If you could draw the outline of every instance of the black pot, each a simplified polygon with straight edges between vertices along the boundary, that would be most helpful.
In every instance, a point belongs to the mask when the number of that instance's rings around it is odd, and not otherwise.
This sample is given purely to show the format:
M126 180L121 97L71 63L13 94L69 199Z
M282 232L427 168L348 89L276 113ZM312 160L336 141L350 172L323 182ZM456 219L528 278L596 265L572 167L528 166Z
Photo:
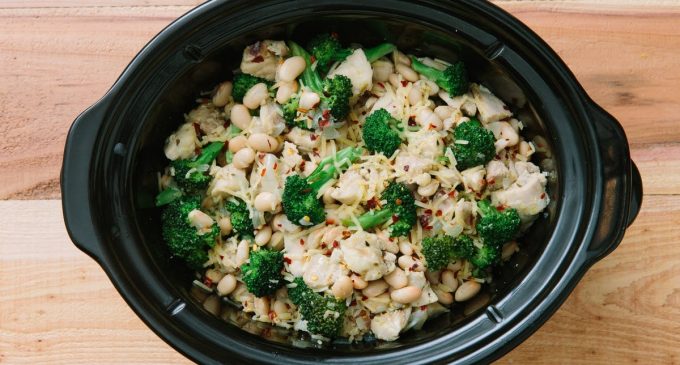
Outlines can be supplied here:
M71 128L66 144L61 184L64 214L68 232L77 247L94 258L101 265L123 297L144 322L174 348L200 363L398 363L485 362L500 357L524 340L552 315L591 265L614 249L639 211L642 195L640 175L630 158L626 137L619 123L588 97L564 63L538 36L513 17L488 2L466 0L448 2L432 0L336 1L235 0L210 2L195 9L166 28L142 50L101 100L78 117ZM526 126L526 134L543 136L546 142L535 162L550 172L549 189L553 202L522 241L523 251L499 270L495 284L473 302L425 325L421 331L409 331L394 343L329 344L321 345L299 340L295 333L246 325L217 319L192 300L188 293L192 275L168 259L159 231L159 212L153 205L157 174L167 162L162 152L164 138L181 123L200 91L211 89L218 82L231 78L231 70L238 66L243 47L258 39L294 39L304 42L319 31L337 31L345 41L372 45L385 38L399 45L400 49L447 59L460 54L470 67L473 80L486 84L507 102Z

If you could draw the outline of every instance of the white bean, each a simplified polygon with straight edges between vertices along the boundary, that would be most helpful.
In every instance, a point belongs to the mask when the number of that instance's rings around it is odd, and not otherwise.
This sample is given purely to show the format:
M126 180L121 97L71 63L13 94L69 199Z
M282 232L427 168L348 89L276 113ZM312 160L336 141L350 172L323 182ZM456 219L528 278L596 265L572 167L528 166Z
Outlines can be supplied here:
M433 290L438 299L439 302L444 305L448 305L452 303L454 299L452 294L443 291L435 288Z
M245 169L251 165L255 159L256 155L254 150L250 148L243 148L234 154L232 162L234 166L241 169Z
M401 76L395 73L393 73L389 75L388 79L391 85L396 89L403 86L402 85L401 82L402 78Z
M248 137L248 145L257 151L262 152L272 152L278 149L278 141L274 138L264 133L254 133Z
M515 252L519 251L519 249L518 244L514 241L512 241L507 243L503 246L502 251L501 257L503 261L506 261L510 259Z
M331 290L332 294L338 299L344 299L348 297L352 294L353 290L353 285L352 280L346 276L342 276L332 285Z
M232 153L235 153L244 148L247 146L247 139L246 137L242 135L237 135L239 136L236 136L230 140L228 145L229 149Z
M526 141L522 141L519 145L519 153L524 156L528 158L533 154L533 150L532 150L530 145Z
M349 278L351 278L353 285L354 289L360 290L365 289L368 285L368 283L362 278L358 275L354 274Z
M413 251L412 247L410 243L406 241L403 241L399 243L399 250L403 255L408 256L410 257L413 253Z
M219 295L224 296L231 294L234 290L236 288L237 282L235 278L232 274L227 274L220 280L217 286L217 291Z
M270 301L268 297L264 297L258 298L257 296L254 300L254 309L256 314L262 316L266 316L269 314L270 308Z
M400 51L394 51L394 58L396 63L399 64L404 64L408 66L412 65L411 64L411 59Z
M292 96L298 89L298 83L295 81L291 82L280 82L277 90L276 97L276 102L280 104L285 104Z
M319 95L314 92L309 91L305 91L300 95L299 106L300 109L309 110L313 109L320 101L320 99Z
M269 242L272 236L272 232L271 227L267 226L264 226L263 228L258 231L254 238L254 242L259 246L263 246Z
M260 192L255 198L254 203L254 207L258 210L262 212L272 212L276 210L278 205L280 202L278 196L270 192Z
M274 232L267 246L271 249L278 251L282 250L284 245L283 244L283 237L284 239L283 233L279 231L280 232Z
M395 289L400 289L408 285L408 279L404 271L400 268L396 268L392 272L385 276L384 279L389 285Z
M422 128L428 129L441 130L443 126L443 122L438 116L438 115L428 108L421 108L416 115L416 121Z
M252 118L249 111L245 105L239 104L235 104L231 109L230 118L231 122L237 127L242 130L247 129L250 125Z
M324 204L331 204L335 202L335 200L332 196L333 193L335 189L333 187L329 187L324 191L323 196L323 200Z
M419 81L416 82L416 85L419 85L419 87L427 92L428 96L432 96L437 95L440 89L438 85L434 82L428 79L423 76L421 76Z
M441 275L441 281L443 285L450 289L450 292L455 292L458 286L458 282L455 276L454 272L453 272L449 270L444 270Z
M279 300L275 300L272 306L274 312L278 315L276 316L281 317L282 314L287 313L289 312L289 308L285 301Z
M432 180L430 183L424 186L419 186L417 190L418 194L422 196L423 197L429 197L435 194L437 190L439 187L439 181L437 180Z
M232 228L232 226L231 221L229 217L223 217L218 221L218 225L220 229L222 235L227 235L231 232Z
M203 303L203 308L207 311L214 315L218 315L220 312L221 306L219 297L215 295L210 295Z
M455 272L459 271L462 267L462 261L458 260L453 262L452 262L447 265L447 269L455 273Z
M205 273L205 277L211 281L212 283L216 283L220 281L223 277L225 274L215 269L207 269Z
M451 117L455 109L447 105L440 105L442 106L437 106L434 110L434 111L437 115L441 119L443 120Z
M368 283L367 287L362 290L362 294L367 297L371 298L377 296L381 294L387 290L389 286L384 280L378 279Z
M414 85L410 90L408 96L409 103L412 105L415 105L419 103L423 98L423 94L422 90L418 87Z
M415 177L414 180L418 186L425 186L429 184L432 180L431 175L428 173L422 173Z
M395 68L396 68L397 73L401 74L405 80L412 82L418 81L419 77L417 73L407 65L402 63L398 63Z
M249 243L247 240L243 240L238 244L235 259L236 266L240 266L245 263L248 260L249 256Z
M372 66L373 70L373 80L380 82L387 82L389 79L389 75L394 72L394 67L392 63L388 61L380 60L376 60L378 61L373 62Z
M264 103L268 96L268 91L266 83L258 83L251 87L246 93L243 98L243 104L250 109L256 109L260 107Z
M429 270L425 272L425 275L427 279L431 284L431 285L435 285L439 283L440 281L440 277L441 271L429 271Z
M279 67L277 73L278 79L282 81L289 82L293 81L303 72L306 67L306 62L304 58L300 56L294 56L286 59Z
M474 297L481 289L481 285L477 282L473 280L465 282L459 286L455 293L455 301L460 302L466 301Z
M223 107L229 102L229 98L231 97L233 85L231 81L227 81L220 84L217 89L212 99L213 104L218 107Z
M392 291L390 295L393 301L403 304L407 304L415 301L420 297L422 293L422 289L418 287L414 286L408 286Z

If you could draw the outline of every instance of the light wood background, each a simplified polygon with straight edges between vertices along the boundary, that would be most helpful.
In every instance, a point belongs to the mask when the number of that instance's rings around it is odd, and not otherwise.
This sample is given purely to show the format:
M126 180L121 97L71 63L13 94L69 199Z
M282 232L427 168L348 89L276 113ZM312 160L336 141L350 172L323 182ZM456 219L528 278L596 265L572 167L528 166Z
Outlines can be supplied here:
M0 364L87 364L184 363L189 362L154 335L124 303L100 268L71 244L64 229L60 208L58 180L65 134L75 115L100 98L138 50L167 24L199 3L195 0L29 0L0 0ZM504 1L495 2L528 24L561 55L591 96L622 122L631 143L632 154L641 171L645 190L643 209L618 249L591 269L559 311L539 331L499 362L504 363L533 364L579 363L585 364L636 363L680 364L680 2L669 0L540 1Z

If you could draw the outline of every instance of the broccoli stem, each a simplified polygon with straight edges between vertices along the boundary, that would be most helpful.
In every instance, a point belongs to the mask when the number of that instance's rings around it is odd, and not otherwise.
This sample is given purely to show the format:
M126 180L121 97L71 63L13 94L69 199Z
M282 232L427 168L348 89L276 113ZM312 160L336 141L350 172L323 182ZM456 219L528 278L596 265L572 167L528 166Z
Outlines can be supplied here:
M364 49L364 53L369 63L372 63L382 57L392 52L396 49L396 45L389 43L383 43L373 47Z
M496 209L494 208L488 200L482 200L477 203L477 204L482 216L482 217L486 215L493 214L497 213Z
M317 191L330 180L336 176L338 168L336 167L335 162L339 164L341 169L348 167L355 159L361 155L363 151L361 148L348 147L332 155L327 157L322 160L317 167L306 179L312 190Z
M392 217L393 213L390 209L383 209L378 211L372 210L364 214L357 218L362 229L369 229L380 225L386 222ZM354 221L348 218L342 221L342 224L346 226L350 226L354 225Z
M323 88L322 84L322 80L320 76L316 71L312 69L312 65L310 55L305 49L295 42L289 40L288 45L293 56L300 56L304 58L306 63L306 66L302 74L302 83L311 89L318 94L322 95Z
M201 153L192 164L194 166L209 164L215 159L225 145L221 142L213 142L208 145L202 149Z
M415 57L411 57L411 68L415 71L434 81L439 85L441 79L443 75L443 71L426 65L420 61Z
M173 201L182 196L182 192L178 189L174 188L169 188L160 192L156 197L155 205L158 207L169 204Z

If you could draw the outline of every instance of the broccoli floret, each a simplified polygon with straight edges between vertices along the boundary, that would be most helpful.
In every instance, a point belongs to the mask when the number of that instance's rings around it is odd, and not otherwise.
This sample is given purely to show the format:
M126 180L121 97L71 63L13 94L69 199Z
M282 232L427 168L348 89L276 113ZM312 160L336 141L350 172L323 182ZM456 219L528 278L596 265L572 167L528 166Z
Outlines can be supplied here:
M289 220L294 223L303 226L309 226L321 223L325 220L324 204L316 197L319 189L340 172L334 162L337 161L341 170L347 167L362 154L361 148L348 147L336 153L335 155L327 157L321 161L316 169L306 178L296 174L288 176L285 183L284 191L282 195L282 204L283 210Z
M252 221L250 217L250 212L246 203L242 200L238 198L234 198L233 200L228 200L225 204L226 209L230 212L230 219L232 226L232 230L242 238L245 239L251 239L254 235L254 229Z
M500 246L485 243L481 248L475 248L475 254L470 258L470 262L474 265L479 269L475 274L476 278L485 269L497 263L501 255Z
M215 245L215 241L219 233L219 229L216 223L207 232L199 231L189 223L188 219L189 213L200 208L201 199L197 196L181 197L175 200L165 207L161 215L161 221L162 235L172 255L185 261L188 265L194 269L200 269L208 259L207 250Z
M329 338L337 337L341 331L347 306L344 300L340 300L328 295L323 295L315 292L307 286L302 278L296 277L293 282L294 287L288 288L288 296L291 300L298 308L304 320L307 321L307 328L310 333L320 335Z
M470 259L475 256L476 250L473 241L469 236L464 235L460 235L455 238L448 235L441 235L424 238L422 242L422 253L425 259L428 270L433 271L439 270L447 266L449 262L454 259Z
M380 200L387 203L378 210L371 210L357 218L363 229L370 229L391 220L392 224L389 227L391 237L407 236L417 219L415 201L410 190L402 183L393 182L382 192ZM342 222L346 226L351 226L355 224L351 219L347 219Z
M518 212L512 208L506 208L500 211L487 200L482 200L477 203L482 217L476 224L476 228L485 245L499 247L505 243L513 239L519 231L520 223L520 218Z
M266 249L261 249L251 252L249 259L249 263L243 264L241 268L243 280L247 287L248 291L259 297L267 296L273 293L284 284L282 272L283 268L283 253L277 251Z
M484 128L478 120L472 118L468 121L464 122L457 126L454 132L454 142L450 147L456 159L457 167L460 171L476 166L485 164L491 160L496 155L495 146L495 139L492 132ZM457 143L461 141L465 141L468 143Z
M476 247L474 245L473 240L469 236L461 234L462 235L457 236L454 241L452 253L452 258L457 259L470 259L474 255Z
M335 36L331 34L326 33L320 34L313 38L308 44L307 48L317 63L317 69L326 72L332 63L336 61L342 61L354 52L352 49L344 48ZM397 47L390 43L383 43L373 47L363 49L366 56L369 62L373 62L381 57L394 51Z
M425 65L413 56L411 66L413 70L421 74L435 82L440 87L449 93L449 95L453 97L461 95L467 92L469 84L466 67L464 63L460 61L456 62L442 70Z
M299 94L294 94L282 107L283 113L283 117L287 126L291 128L297 127L305 129L309 129L304 119L297 119L297 115L299 106Z
M207 174L209 166L221 151L224 146L222 142L213 142L204 148L199 156L193 159L184 159L172 161L170 165L174 170L174 178L180 188L189 193L194 194L206 189L212 178Z
M255 85L259 83L265 83L268 87L272 86L271 82L265 79L251 75L241 73L243 74L236 74L233 79L233 84L232 95L235 101L241 103L247 91Z
M377 110L367 117L363 126L362 133L364 142L367 148L373 152L380 152L389 157L398 149L401 143L401 138L399 132L400 128L403 129L401 122L392 117L390 113L386 110L382 108Z

